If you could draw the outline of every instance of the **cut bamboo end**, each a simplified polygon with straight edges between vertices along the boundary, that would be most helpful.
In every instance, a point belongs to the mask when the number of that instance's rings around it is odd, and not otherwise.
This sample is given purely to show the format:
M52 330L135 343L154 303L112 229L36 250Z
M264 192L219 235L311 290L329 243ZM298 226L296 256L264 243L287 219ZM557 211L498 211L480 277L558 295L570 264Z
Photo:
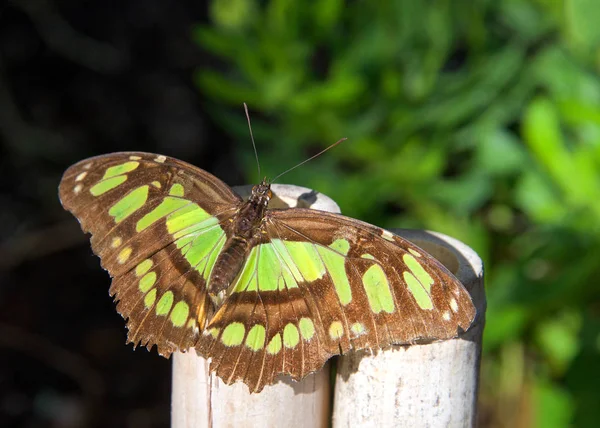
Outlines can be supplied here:
M329 364L300 382L295 382L283 375L276 384L266 387L260 394L251 394L244 384L225 385L221 380L209 373L207 361L192 351L187 353L175 353L173 359L172 426L176 428L201 427L303 427L396 426L439 426L474 427L482 331L484 321L485 301L481 260L471 249L458 241L440 234L421 231L392 230L410 240L440 260L471 292L478 314L475 323L467 333L458 338L446 341L408 347L396 347L369 355L364 352L351 353L339 358L335 386L333 416L331 412L331 388ZM298 206L339 213L339 208L334 201L324 195L299 186L273 185L273 208ZM241 196L249 196L251 185L235 189Z
M364 427L392 426L397 427L475 427L480 355L486 303L483 286L483 268L481 260L474 251L459 241L441 234L423 231L392 229L393 232L411 241L435 257L459 279L471 294L477 310L477 316L473 325L467 332L454 339L421 345L397 346L371 354L364 352L354 352L339 358L334 395L333 427L359 426Z

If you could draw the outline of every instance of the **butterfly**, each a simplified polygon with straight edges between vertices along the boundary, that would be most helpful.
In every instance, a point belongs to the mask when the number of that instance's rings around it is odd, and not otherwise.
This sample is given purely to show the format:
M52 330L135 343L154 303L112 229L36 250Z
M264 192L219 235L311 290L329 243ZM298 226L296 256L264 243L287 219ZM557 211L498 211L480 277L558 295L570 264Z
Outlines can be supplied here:
M211 360L210 369L227 384L242 380L252 392L258 392L285 373L297 381L322 367L329 358L352 350L385 348L393 344L407 344L453 338L469 328L477 314L469 293L451 273L430 255L408 241L381 228L341 215L306 208L270 209L271 185L266 179L254 187L246 202L218 178L192 165L167 156L137 152L121 152L90 158L69 167L61 180L59 192L62 205L78 219L84 232L91 232L91 247L113 279L109 292L117 303L117 311L127 320L128 342L151 349L155 344L161 356L194 348L199 355Z

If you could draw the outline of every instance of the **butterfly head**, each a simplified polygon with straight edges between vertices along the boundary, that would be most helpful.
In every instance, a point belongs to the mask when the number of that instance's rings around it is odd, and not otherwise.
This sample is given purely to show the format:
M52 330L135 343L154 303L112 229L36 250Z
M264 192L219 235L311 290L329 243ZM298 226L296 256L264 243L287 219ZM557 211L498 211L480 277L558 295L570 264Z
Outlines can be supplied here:
M256 204L261 205L266 207L272 197L271 185L265 177L260 184L253 186L251 195L250 199Z

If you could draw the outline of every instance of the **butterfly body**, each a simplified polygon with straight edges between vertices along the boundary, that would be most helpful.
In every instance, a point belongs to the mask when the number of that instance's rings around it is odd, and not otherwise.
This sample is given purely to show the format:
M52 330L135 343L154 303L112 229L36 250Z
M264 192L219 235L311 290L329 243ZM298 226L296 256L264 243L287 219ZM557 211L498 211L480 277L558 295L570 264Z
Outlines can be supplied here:
M459 281L431 256L404 239L378 227L341 215L303 208L269 209L271 190L266 180L254 187L248 202L243 200L218 178L189 164L163 155L124 151L79 161L65 172L59 190L62 205L79 219L83 230L92 234L91 246L113 279L109 293L116 298L118 311L127 321L129 342L157 348L162 356L191 349L211 360L211 370L228 384L241 379L254 393L277 380L278 375L287 374L297 380L320 368L329 357L352 350L384 348L393 344L408 344L453 338L470 327L476 314L471 298Z
M249 200L243 203L231 221L232 233L226 242L222 251L215 262L208 284L208 291L214 304L219 306L226 297L226 290L232 284L242 268L250 250L261 240L261 235L265 233L263 226L264 215L272 195L270 187L265 178L262 183L253 187Z

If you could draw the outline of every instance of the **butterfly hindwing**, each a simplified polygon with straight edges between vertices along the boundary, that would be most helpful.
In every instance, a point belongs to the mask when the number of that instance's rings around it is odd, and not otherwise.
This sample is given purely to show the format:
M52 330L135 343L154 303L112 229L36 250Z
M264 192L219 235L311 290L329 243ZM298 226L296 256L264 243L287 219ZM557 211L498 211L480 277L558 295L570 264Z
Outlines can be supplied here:
M129 341L150 346L156 344L160 354L167 356L176 349L186 349L195 345L199 332L212 312L206 291L206 280L230 230L228 220L242 201L221 181L196 167L174 159L152 154L131 152L106 155L85 160L74 165L65 172L59 188L61 203L79 219L83 230L92 234L92 248L113 278L110 293L119 301L117 309L128 321Z
M198 344L198 352L213 359L211 368L228 383L238 380L244 381L252 391L260 391L265 384L273 383L278 375L284 373L299 379L320 368L329 357L352 350L383 348L392 344L411 344L423 341L449 339L468 329L476 315L469 293L437 260L404 239L384 230L344 216L311 210L292 209L267 212L264 240L252 250L226 301L208 325L208 333Z
M346 253L344 267L349 279L352 296L336 293L346 315L355 310L355 316L360 318L361 312L377 329L377 340L374 346L384 346L390 343L414 343L421 340L440 340L454 337L461 331L466 331L474 320L475 310L470 295L462 285L440 262L412 243L388 231L345 216L298 208L293 214L289 211L274 211L268 221L268 230L276 229L279 238L291 241L300 240L335 248Z
M307 290L300 287L290 287L283 285L274 290L260 290L261 286L250 278L250 282L245 282L246 277L258 276L258 283L261 278L258 267L246 266L236 283L241 289L233 292L211 321L203 339L198 342L199 354L212 357L211 369L228 384L240 379L248 385L252 392L259 392L265 385L272 384L279 374L285 373L298 380L321 367L331 355L320 342L320 321L314 319L308 302L311 298ZM251 290L255 285L259 287L259 291Z

